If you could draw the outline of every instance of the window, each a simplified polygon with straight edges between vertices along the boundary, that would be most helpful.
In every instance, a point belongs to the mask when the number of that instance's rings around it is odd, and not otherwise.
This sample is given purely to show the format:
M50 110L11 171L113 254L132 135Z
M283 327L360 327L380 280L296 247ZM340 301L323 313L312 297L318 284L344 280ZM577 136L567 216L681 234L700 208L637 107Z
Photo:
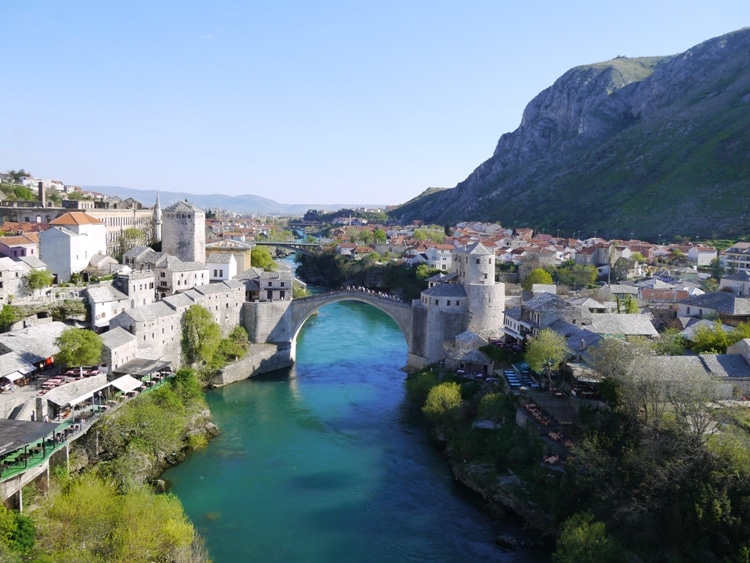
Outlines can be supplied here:
M285 286L285 282L282 281L281 283L281 287L284 287Z

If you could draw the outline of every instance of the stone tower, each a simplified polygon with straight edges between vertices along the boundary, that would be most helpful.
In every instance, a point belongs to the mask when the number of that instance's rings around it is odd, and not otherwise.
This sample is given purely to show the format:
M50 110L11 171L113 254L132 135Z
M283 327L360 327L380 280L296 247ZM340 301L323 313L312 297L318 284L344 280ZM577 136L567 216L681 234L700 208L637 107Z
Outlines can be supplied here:
M154 208L154 215L153 219L154 223L153 231L154 233L154 242L158 242L162 240L162 211L161 209L159 193L157 192L156 200Z
M177 257L184 262L198 262L205 263L205 213L200 209L184 200L177 203L163 210L162 239L162 251L166 253Z
M419 300L412 301L412 329L409 365L421 367L441 361L445 358L446 347L460 334L468 330L485 339L496 338L503 334L505 299L505 284L495 282L495 260L494 251L479 242L464 248L456 250L453 257L451 274L438 276L430 287L422 292Z
M457 254L460 259L459 269L468 300L469 318L467 329L485 338L497 338L503 334L505 299L505 284L495 282L495 256L493 250L479 242L467 248L465 252Z

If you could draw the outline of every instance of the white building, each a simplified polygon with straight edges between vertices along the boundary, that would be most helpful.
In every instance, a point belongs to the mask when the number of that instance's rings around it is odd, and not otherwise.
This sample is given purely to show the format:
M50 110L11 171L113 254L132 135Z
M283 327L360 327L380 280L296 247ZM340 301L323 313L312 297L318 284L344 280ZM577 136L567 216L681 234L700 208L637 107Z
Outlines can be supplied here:
M214 282L227 281L233 279L237 274L237 262L235 258L232 254L223 252L212 252L207 256L206 263L209 274L209 281Z
M46 264L58 283L70 281L71 274L85 270L93 257L98 254L106 255L106 227L102 222L83 212L69 212L50 222L51 227L40 234L40 248L41 258Z

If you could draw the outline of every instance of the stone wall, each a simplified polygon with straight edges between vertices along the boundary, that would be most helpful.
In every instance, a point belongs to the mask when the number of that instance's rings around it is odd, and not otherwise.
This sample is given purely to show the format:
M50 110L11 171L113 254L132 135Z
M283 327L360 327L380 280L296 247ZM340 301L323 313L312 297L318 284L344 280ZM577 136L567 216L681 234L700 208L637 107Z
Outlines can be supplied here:
M212 385L220 387L258 375L279 369L290 367L293 363L290 356L290 347L267 344L255 344L250 347L247 357L226 367L211 381Z
M280 301L278 302L244 302L242 309L242 324L248 332L250 341L254 343L271 342L275 343L290 342L293 336L291 333L292 323L285 318L292 301ZM283 318L286 322L281 322Z

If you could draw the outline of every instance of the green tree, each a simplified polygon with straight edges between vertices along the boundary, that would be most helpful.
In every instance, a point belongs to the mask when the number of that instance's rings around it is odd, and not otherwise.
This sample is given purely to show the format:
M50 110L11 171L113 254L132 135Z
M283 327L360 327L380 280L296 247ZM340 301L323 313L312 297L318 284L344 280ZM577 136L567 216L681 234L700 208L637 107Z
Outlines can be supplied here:
M367 245L370 243L373 237L371 231L370 231L366 229L363 229L359 231L358 236L358 240L364 244Z
M441 424L448 423L455 420L458 410L462 403L461 391L458 383L454 382L446 382L433 387L429 392L422 410L431 420L437 424Z
M639 252L633 252L632 254L631 252L630 260L637 263L642 264L646 263L646 258Z
M97 365L101 359L102 345L102 341L100 336L96 333L88 329L66 328L55 341L55 345L60 349L59 353L55 357L56 363L68 366Z
M528 276L522 281L522 288L526 291L531 291L534 284L544 284L549 285L554 283L553 279L551 274L542 268L539 267L532 269Z
M212 364L217 369L223 367L229 363L244 358L249 348L249 341L247 331L241 326L236 326L227 338L221 340L214 356Z
M627 279L630 266L630 262L626 259L621 257L617 259L611 267L610 274L610 278L611 282L616 283Z
M557 541L557 549L553 555L553 562L558 563L618 563L626 559L622 548L612 539L607 535L604 523L595 520L593 515L587 513L573 515L565 521Z
M9 170L7 173L10 181L15 184L21 184L24 179L31 177L31 173L26 172L23 168L18 170Z
M534 372L546 374L551 379L551 372L556 371L566 359L568 354L566 340L564 336L550 329L542 329L536 337L531 338L528 342L525 357L526 362Z
M574 290L585 288L594 283L597 277L597 270L593 265L587 264L576 264L571 261L567 261L559 266L555 271L555 276L559 284L567 286Z
M51 286L54 278L53 274L46 269L41 270L32 270L25 276L30 289L35 290L40 290L45 288Z
M629 314L639 314L640 310L636 299L632 295L628 295L625 301L624 313Z
M680 331L674 328L668 328L661 334L659 339L654 344L654 349L657 355L672 356L678 356L683 354L685 350L685 345L684 340L680 333Z
M721 265L720 259L717 257L710 262L709 269L712 278L718 281L725 275L726 271Z
M728 334L719 320L715 320L712 327L700 326L694 331L691 340L690 347L694 352L703 353L724 354L731 342Z
M427 236L424 230L420 229L416 229L413 233L412 235L412 239L416 241L423 241L427 239Z
M211 363L221 340L221 333L219 325L215 322L210 312L200 305L194 304L184 313L182 324L182 351L187 365L198 365L205 366Z
M379 228L374 229L372 235L373 233L373 238L375 242L381 244L385 243L387 239L387 235L386 231L382 228L378 227Z
M276 264L267 248L255 246L251 252L251 265L257 268L261 268L266 271L274 271L276 268Z
M11 305L5 304L0 311L0 332L4 332L8 331L13 324L19 319L19 315L17 309Z

